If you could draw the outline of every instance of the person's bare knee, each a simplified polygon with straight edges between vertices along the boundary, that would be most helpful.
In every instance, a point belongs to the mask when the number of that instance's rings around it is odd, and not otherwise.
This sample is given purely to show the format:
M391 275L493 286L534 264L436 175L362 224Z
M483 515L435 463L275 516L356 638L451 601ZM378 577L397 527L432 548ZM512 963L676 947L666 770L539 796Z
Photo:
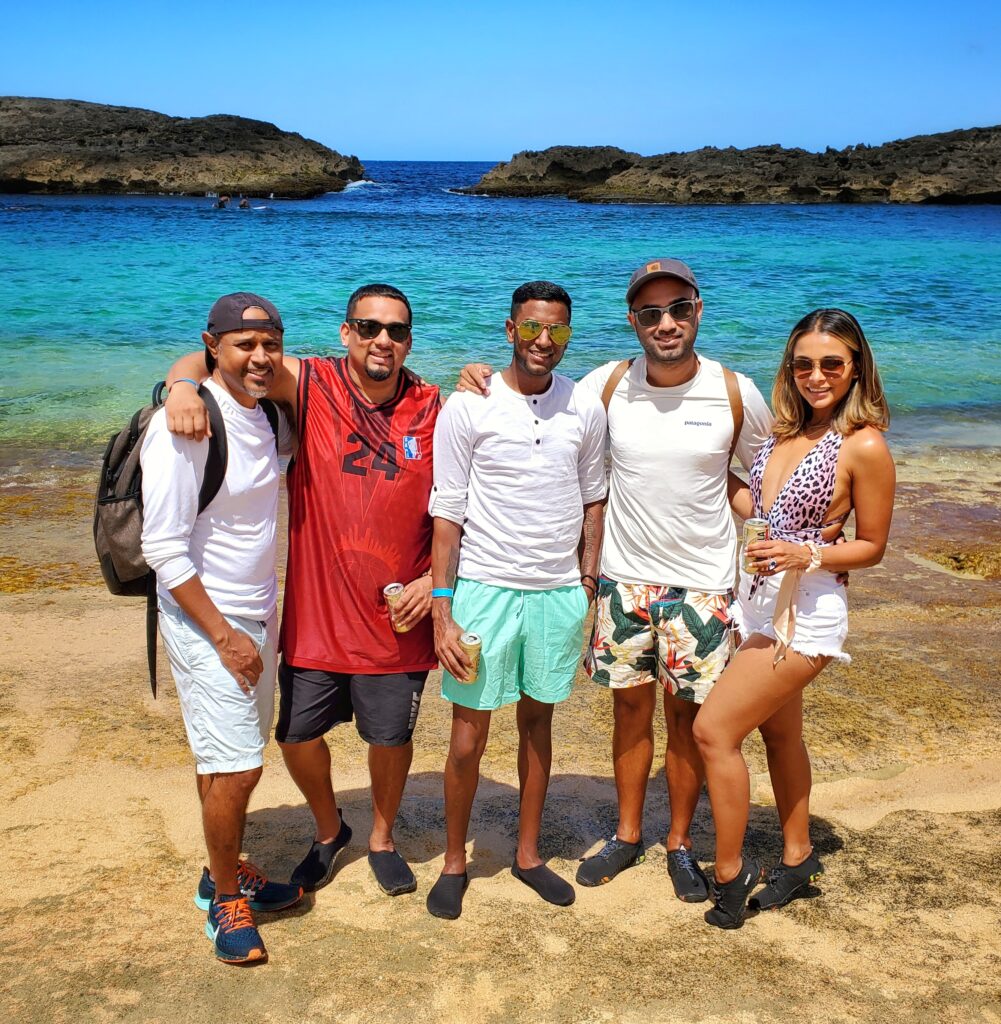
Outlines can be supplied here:
M696 720L701 706L693 702L679 698L665 691L664 706L665 721L668 731L669 737L676 736L679 740L686 741L692 736L693 724Z

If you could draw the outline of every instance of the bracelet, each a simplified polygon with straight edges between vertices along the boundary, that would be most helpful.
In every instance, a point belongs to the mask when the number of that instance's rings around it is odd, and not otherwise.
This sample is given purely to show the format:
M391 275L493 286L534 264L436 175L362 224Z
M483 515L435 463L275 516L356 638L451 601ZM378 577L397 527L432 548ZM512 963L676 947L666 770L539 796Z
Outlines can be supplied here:
M803 570L807 573L813 572L821 568L822 562L822 558L821 551L817 544L811 541L808 541L803 544L810 552L810 564Z
M200 386L200 384L194 380L189 378L179 378L172 383L168 389L168 395L176 384L184 382L190 384L196 388L196 391Z
M598 580L593 576L589 574L585 574L580 577L582 586L585 580L589 580L594 584L595 590L598 586Z
M454 590L451 588L433 588L431 592L431 598L452 598L454 594Z

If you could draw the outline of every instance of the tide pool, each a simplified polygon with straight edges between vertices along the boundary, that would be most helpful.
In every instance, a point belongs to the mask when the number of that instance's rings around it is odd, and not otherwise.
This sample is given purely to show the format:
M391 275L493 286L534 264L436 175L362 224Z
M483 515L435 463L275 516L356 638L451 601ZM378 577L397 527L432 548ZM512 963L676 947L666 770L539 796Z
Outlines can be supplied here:
M1001 376L994 351L1001 337L1001 207L776 206L730 207L595 206L555 199L516 200L461 196L448 190L475 181L491 164L371 162L365 166L374 181L310 201L253 200L250 211L211 209L211 200L173 197L0 197L0 340L8 362L0 383L0 444L72 450L95 445L141 403L178 353L199 347L206 312L218 294L244 288L275 300L286 323L286 349L295 354L337 354L346 298L357 284L382 280L401 286L415 307L414 349L407 365L450 389L463 362L481 358L502 366L510 358L502 327L513 288L527 279L548 278L563 284L574 299L574 335L560 370L577 377L602 361L633 355L638 347L625 319L624 290L632 269L650 258L675 255L688 261L700 280L705 307L697 348L752 377L767 396L788 331L801 315L818 306L843 306L857 315L873 345L895 417L891 433L914 444L1001 445Z

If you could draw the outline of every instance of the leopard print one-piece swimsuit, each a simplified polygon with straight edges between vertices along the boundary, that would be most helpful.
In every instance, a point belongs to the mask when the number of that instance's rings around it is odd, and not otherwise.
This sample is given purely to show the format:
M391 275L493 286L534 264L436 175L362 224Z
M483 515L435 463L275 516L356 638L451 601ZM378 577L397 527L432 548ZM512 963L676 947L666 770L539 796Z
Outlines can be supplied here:
M823 531L828 527L841 524L848 518L848 513L829 521L824 519L833 499L838 459L843 439L841 434L832 430L823 436L795 468L776 496L766 516L762 506L762 483L766 465L778 439L773 434L760 449L750 471L749 480L755 516L768 520L771 539L800 544L809 542L825 546ZM806 656L823 655L846 661L851 660L841 649L847 634L847 607L843 585L830 572L821 571L805 575L801 574L793 596L795 631L789 646ZM776 638L775 624L776 606L784 572L768 576L742 574L735 614L741 634L746 638L755 632Z

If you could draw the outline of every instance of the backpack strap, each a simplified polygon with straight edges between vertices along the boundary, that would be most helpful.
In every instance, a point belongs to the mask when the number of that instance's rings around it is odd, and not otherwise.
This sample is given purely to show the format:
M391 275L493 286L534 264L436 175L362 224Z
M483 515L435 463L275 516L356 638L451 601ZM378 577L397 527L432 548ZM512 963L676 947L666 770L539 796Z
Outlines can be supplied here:
M635 360L632 358L627 360L623 360L614 367L606 383L601 396L601 400L607 414L610 401L615 389L625 374L632 365Z
M277 442L279 434L279 414L276 404L271 400L264 398L258 400L258 403L264 412Z
M203 481L199 493L198 514L202 513L217 495L225 477L228 461L228 448L225 425L220 407L209 390L202 384L198 392L204 403L208 414L211 431Z
M156 573L151 570L148 574L146 580L147 585L146 598L146 640L149 681L154 701L157 696L157 678L156 674L157 660L157 637L158 615L157 580Z
M728 466L732 461L744 422L744 407L736 374L726 366L722 367L725 384L733 421L733 435L728 458Z

